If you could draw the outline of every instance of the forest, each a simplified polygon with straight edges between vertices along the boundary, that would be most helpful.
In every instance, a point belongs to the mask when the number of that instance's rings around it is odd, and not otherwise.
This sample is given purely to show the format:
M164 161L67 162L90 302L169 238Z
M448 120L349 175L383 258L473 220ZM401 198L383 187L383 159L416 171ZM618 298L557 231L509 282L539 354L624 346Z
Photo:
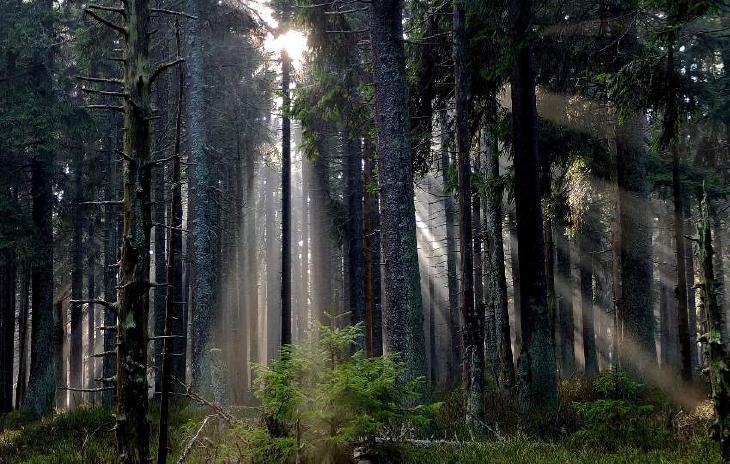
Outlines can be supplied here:
M730 2L718 0L0 0L0 463L353 464L420 463L730 463L730 274Z

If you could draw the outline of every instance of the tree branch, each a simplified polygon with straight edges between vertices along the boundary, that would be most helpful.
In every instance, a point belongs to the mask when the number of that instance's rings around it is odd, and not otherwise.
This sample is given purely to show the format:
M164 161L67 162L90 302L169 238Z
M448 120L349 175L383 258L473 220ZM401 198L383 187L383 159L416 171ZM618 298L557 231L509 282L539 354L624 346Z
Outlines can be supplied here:
M122 106L106 105L102 105L98 104L96 105L85 105L84 108L91 109L105 109L114 111L123 112L124 108Z
M87 7L84 10L84 12L103 24L115 30L121 34L126 38L127 36L127 29L99 15L92 10Z
M152 8L150 11L154 13L160 13L185 17L191 19L197 20L198 18L199 17L180 11L176 11L167 9L159 8Z
M182 57L177 57L176 59L162 64L154 71L150 79L150 83L154 82L159 76L163 72L167 69L173 66L179 65L185 61Z
M122 80L118 79L100 78L96 77L76 76L76 78L80 80L92 82L109 83L120 85L123 85L124 83Z
M98 304L106 308L111 310L116 311L117 309L116 303L112 303L104 300L98 299L93 299L91 300L70 300L70 303L75 304Z
M124 9L122 8L118 8L100 5L93 4L89 4L86 8L90 9L113 12L120 14L125 17L126 17L126 13Z

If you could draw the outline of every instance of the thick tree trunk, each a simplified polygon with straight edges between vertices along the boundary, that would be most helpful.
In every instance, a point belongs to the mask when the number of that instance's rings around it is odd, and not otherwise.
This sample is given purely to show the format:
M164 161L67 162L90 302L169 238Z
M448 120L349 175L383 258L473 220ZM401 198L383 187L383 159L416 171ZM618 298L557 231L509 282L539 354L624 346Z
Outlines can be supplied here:
M426 375L426 362L423 325L423 319L417 251L412 160L409 136L408 100L403 41L402 2L395 0L373 0L370 12L370 31L375 92L375 120L379 174L382 252L384 264L385 298L385 308L383 315L385 352L399 354L405 366L402 382Z
M123 235L119 268L117 346L117 392L116 433L119 458L122 463L142 463L150 460L149 439L150 434L147 371L149 297L151 214L151 170L152 120L150 54L150 5L148 0L130 0L126 5L126 38L124 76L124 89L128 96L124 101L123 175Z
M520 378L522 395L530 406L553 408L557 402L557 384L553 334L548 313L544 259L544 242L540 198L538 136L534 73L530 46L523 46L517 53L513 63L511 81L513 124L515 182L515 196L520 267L521 321L523 341L520 357ZM510 5L514 38L523 41L531 23L532 7L530 0L511 0Z
M698 236L697 256L700 266L700 279L698 284L700 311L705 315L703 340L705 344L705 355L716 418L714 426L714 432L720 443L722 460L726 462L730 460L730 366L728 366L728 355L721 336L721 327L723 323L719 291L719 285L715 277L713 262L714 249L712 243L712 235L707 200L705 196L700 206L700 219L698 225Z
M187 64L189 89L188 108L188 127L190 155L194 166L192 174L195 178L194 204L195 210L195 220L193 224L193 248L195 256L194 303L191 313L191 358L192 383L200 391L206 392L210 390L210 364L208 360L209 351L213 346L212 334L213 324L217 311L215 306L214 233L213 227L215 204L212 193L213 174L211 170L210 158L206 150L206 140L207 134L205 108L205 69L203 53L203 34L202 29L204 20L187 21L187 47L188 53ZM187 0L187 12L200 18L204 11L201 0Z
M635 113L616 126L617 178L619 193L619 221L620 265L621 297L618 305L620 325L618 348L627 347L627 343L620 341L628 338L637 343L641 353L637 356L631 356L629 352L618 353L623 366L642 375L651 365L656 364L656 351L654 339L654 323L652 299L652 267L651 226L648 214L648 197L646 179L646 149L643 142L645 119L643 113Z
M58 343L55 324L59 322L54 314L53 291L53 231L52 220L53 208L52 175L53 153L45 152L31 162L32 219L37 231L37 241L31 267L31 286L32 290L31 301L32 312L31 335L31 361L28 388L24 402L24 409L39 414L49 413L54 408L56 393L56 370Z
M483 313L481 305L477 311L474 296L474 259L470 146L467 69L465 59L466 40L464 7L460 0L453 3L453 50L455 85L456 115L456 146L458 162L458 172L460 223L460 236L461 280L460 303L464 326L461 339L462 343L464 400L468 415L467 421L473 428L477 428L484 413L484 383Z

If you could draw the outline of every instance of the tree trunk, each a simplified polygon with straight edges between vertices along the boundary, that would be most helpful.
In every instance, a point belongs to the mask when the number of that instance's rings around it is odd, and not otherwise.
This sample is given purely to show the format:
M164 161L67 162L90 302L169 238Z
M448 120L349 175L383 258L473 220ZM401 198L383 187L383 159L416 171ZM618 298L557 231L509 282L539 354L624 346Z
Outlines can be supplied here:
M645 121L643 113L635 113L616 126L617 178L619 193L619 241L621 245L620 262L621 298L619 303L621 328L618 338L634 340L641 352L638 356L631 357L629 352L619 353L622 365L642 375L652 365L656 363L656 351L654 339L654 323L652 299L652 267L651 226L648 214L648 196L646 180L646 149L643 142ZM619 340L618 347L626 347L627 343Z
M0 403L0 414L10 412L13 407L13 374L15 323L16 269L16 259L14 250L10 248L3 251L0 255L0 367Z
M71 256L71 332L69 366L69 386L80 389L84 386L82 372L83 351L82 347L83 331L82 325L83 319L83 274L84 270L83 259L83 232L84 222L80 204L83 200L83 185L82 181L83 159L83 152L78 148L74 155L73 193L74 192L71 223L72 231ZM82 401L80 392L70 391L71 401L69 406L73 409L79 406Z
M513 125L516 212L520 267L521 322L523 341L520 357L520 377L522 393L527 403L532 406L553 408L557 402L557 385L553 339L547 305L544 242L540 198L538 136L534 73L530 46L523 46L517 53L513 62L511 82ZM511 0L510 6L514 39L524 40L532 21L531 0Z
M698 236L697 257L700 264L700 279L698 285L700 296L700 310L706 315L703 339L705 343L705 354L715 413L714 434L720 442L722 460L726 462L730 459L730 368L728 364L728 356L721 335L721 327L723 323L718 283L715 278L713 262L714 250L712 244L712 235L706 195L700 206L700 219L698 225Z
M490 263L490 272L488 276L494 323L498 365L497 369L499 385L508 390L514 385L515 379L509 317L503 236L502 207L503 187L501 183L499 167L499 152L494 128L492 128L486 158L486 176L490 186L490 192L486 199L485 232Z
M381 261L380 236L379 232L380 226L380 216L378 208L378 194L376 189L370 188L377 185L377 180L374 146L366 141L366 155L364 165L365 184L369 187L365 190L364 209L364 242L366 277L366 307L367 347L369 356L381 356L383 351L381 300Z
M688 313L688 322L690 342L690 350L692 362L692 368L696 369L700 367L700 362L697 344L698 323L697 319L695 295L695 270L694 255L692 247L692 242L688 239L683 240L685 251L686 288ZM687 216L691 218L691 209L689 204L685 204L685 208L687 212Z
M15 404L17 409L21 408L24 398L27 385L27 364L28 342L28 325L29 309L30 287L30 269L27 262L23 261L20 267L20 290L19 294L20 300L19 304L18 325L18 374L17 379Z
M291 328L292 324L291 301L291 125L289 116L290 106L290 74L291 62L286 49L282 49L281 55L282 67L282 196L281 201L282 209L281 224L282 230L281 245L282 249L281 256L281 346L291 344ZM289 12L285 0L281 20L285 25L289 18Z
M458 175L460 222L460 238L461 278L460 303L464 326L462 333L463 376L464 400L468 416L467 420L473 430L478 427L484 412L483 394L484 386L483 312L476 309L474 295L474 259L470 147L470 141L467 73L465 59L466 36L465 27L465 14L463 4L458 0L453 3L453 50L455 85L456 115L456 146L458 162Z
M348 292L349 299L348 303L352 324L365 321L365 273L363 207L363 161L361 141L357 135L346 129L344 133L345 137L345 168L346 222L345 229L346 251L348 266L347 270Z
M450 354L447 358L447 378L452 382L457 378L458 368L461 358L459 306L459 284L457 272L456 225L455 209L452 194L444 192L444 205L446 240L447 266L448 324L447 338L451 344ZM440 110L439 115L441 173L443 189L446 190L449 183L450 162L449 157L449 137L448 118L446 110Z
M596 251L596 239L594 227L594 223L600 219L596 213L596 206L592 203L588 208L586 216L582 224L579 239L579 263L582 327L582 341L585 367L584 368L585 374L590 377L595 376L598 372L598 362L595 331L595 316L593 283L594 273L594 258Z
M561 228L556 243L557 252L556 255L556 276L558 284L558 327L560 344L559 345L560 372L562 377L567 378L572 376L575 372L574 328L573 317L572 290L572 283L570 253L570 245L564 228Z
M150 460L149 439L150 433L147 370L149 295L151 215L151 179L152 109L151 94L152 76L149 59L150 47L150 6L148 0L130 0L126 5L126 38L124 76L124 89L128 96L124 101L123 186L123 236L119 269L117 348L117 392L116 433L119 458L122 463L142 463Z
M97 296L96 293L96 270L97 252L95 240L96 240L96 214L94 213L90 219L88 227L87 264L87 292L89 300L95 300ZM95 357L92 356L96 352L95 347L95 335L96 331L95 312L95 306L92 302L87 305L87 351L85 388L94 388L95 384L94 380L95 376ZM89 402L93 404L95 400L95 394L91 391L88 395Z
M390 353L399 353L406 369L401 380L405 381L426 375L426 363L420 281L417 251L412 161L409 133L408 99L403 42L402 3L396 0L373 0L370 12L370 33L372 48L372 59L375 88L375 123L377 139L380 197L382 254L384 263L385 305L383 315L385 352Z
M192 383L199 391L206 392L210 391L210 364L208 360L209 351L213 346L212 335L213 323L217 311L215 303L214 235L213 227L215 204L212 193L213 174L211 170L210 158L206 150L206 142L207 134L205 108L205 69L203 53L203 20L187 21L187 44L188 56L187 63L189 90L188 107L188 126L190 155L194 164L195 190L194 194L195 220L193 224L193 247L195 256L194 303L191 314L192 319L191 330L191 361ZM187 0L187 12L200 18L204 11L201 0Z

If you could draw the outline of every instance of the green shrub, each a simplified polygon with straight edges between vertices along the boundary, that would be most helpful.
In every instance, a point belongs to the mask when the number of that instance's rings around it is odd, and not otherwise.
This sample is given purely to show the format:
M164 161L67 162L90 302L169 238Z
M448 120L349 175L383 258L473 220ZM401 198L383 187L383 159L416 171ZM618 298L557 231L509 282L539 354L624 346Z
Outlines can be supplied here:
M589 446L604 449L617 449L623 446L629 446L644 449L654 449L665 445L670 437L670 432L664 425L657 402L649 399L644 385L631 378L626 372L619 370L611 370L601 374L594 379L592 386L597 399L583 402L573 402L573 406L584 422L584 426L573 435L574 441L585 447Z
M319 339L301 341L284 349L279 357L269 367L257 366L256 394L262 403L265 425L271 438L295 438L295 450L301 456L316 456L316 462L337 462L342 457L349 454L354 443L374 443L376 437L395 439L425 425L438 405L413 405L417 400L423 379L406 382L399 381L404 367L395 356L369 357L361 350L354 350L363 336L363 324L341 328L321 327Z

